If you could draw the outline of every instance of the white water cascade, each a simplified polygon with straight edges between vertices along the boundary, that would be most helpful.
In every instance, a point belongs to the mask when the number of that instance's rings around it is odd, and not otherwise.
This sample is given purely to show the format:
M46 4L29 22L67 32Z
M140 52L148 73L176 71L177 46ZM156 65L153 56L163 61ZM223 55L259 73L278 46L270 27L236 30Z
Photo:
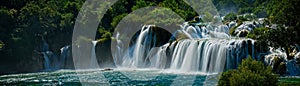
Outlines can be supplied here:
M173 52L172 57L171 69L179 70L185 72L195 72L199 71L205 73L213 73L222 72L224 68L236 68L239 63L241 63L241 60L249 55L250 55L249 48L253 47L253 40L247 39L230 39L232 40L224 39L203 39L199 40L185 40L178 42ZM250 45L250 47L247 46Z
M59 59L53 52L49 50L49 46L45 39L42 37L42 43L43 41L41 53L43 55L44 59L44 70L46 71L59 69L59 66L61 66L57 64L60 64Z
M70 58L71 57L69 53L71 53L70 50L71 46L69 45L63 47L59 50L61 51L60 56L60 65L59 63L60 67L61 68L65 68L66 67L68 58Z
M122 59L123 61L122 66L125 67L138 68L142 68L146 67L147 63L147 60L150 60L150 56L148 56L149 51L150 52L153 52L154 49L151 47L157 45L155 44L156 38L155 33L153 33L150 29L150 27L153 25L146 25L148 26L144 26L140 32L140 34L137 39L137 40L134 46L135 46L134 48L132 47L130 48L134 50L131 50L127 51L132 53L133 54L128 54Z
M121 67L138 68L149 68L168 69L176 71L185 72L193 72L212 73L216 73L221 72L225 69L237 68L238 64L241 63L242 59L247 57L249 55L256 59L259 59L254 52L254 40L242 38L231 38L228 34L228 26L212 27L213 26L207 27L191 26L186 23L180 26L183 27L172 35L175 37L181 36L187 38L170 43L166 43L165 45L158 47L154 47L156 40L157 42L155 33L150 29L151 25L145 25L142 29L134 45L129 48L126 55L122 57L117 57L122 63ZM215 30L209 30L206 28L212 28ZM120 62L119 60L114 62Z
M92 46L91 50L92 48L91 52L90 63L90 68L99 68L96 66L98 66L97 62L96 53L96 45L98 41L90 41L92 42Z
M44 60L44 71L50 71L59 69L64 67L65 60L68 56L67 55L68 52L67 51L69 50L70 46L66 46L62 48L61 49L61 54L60 58L54 53L49 49L49 46L45 39L42 36L42 47L40 52L43 56Z

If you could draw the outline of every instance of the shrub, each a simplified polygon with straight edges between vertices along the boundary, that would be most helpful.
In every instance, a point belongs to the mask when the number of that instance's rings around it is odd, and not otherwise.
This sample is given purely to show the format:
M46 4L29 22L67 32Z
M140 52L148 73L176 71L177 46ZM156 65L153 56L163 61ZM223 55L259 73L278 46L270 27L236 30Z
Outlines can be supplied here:
M237 19L237 14L233 13L231 13L227 14L224 18L225 23L226 22L233 21Z
M261 39L261 37L265 35L266 31L270 28L261 27L263 28L258 28L254 29L251 33L247 35L247 39L248 38L257 39L255 40Z
M262 62L256 61L251 59L251 57L246 58L248 59L243 60L241 64L239 65L238 69L228 70L230 71L223 72L218 83L218 86L256 86L263 86L263 85L267 86L272 86L277 85L278 77L272 73L272 71L271 67L267 66L264 66Z
M238 19L237 19L239 23L241 23L245 21L247 21L247 19L243 16L238 16Z
M247 14L243 16L249 21L254 20L257 18L256 15L252 14Z

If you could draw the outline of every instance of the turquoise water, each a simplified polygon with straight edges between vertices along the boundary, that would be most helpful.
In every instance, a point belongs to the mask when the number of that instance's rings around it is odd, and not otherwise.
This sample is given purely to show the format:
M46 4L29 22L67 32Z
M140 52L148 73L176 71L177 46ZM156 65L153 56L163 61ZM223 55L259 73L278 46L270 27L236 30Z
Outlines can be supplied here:
M73 85L71 86L78 85L161 85L165 86L172 85L193 85L200 86L205 84L209 84L211 81L206 78L210 76L199 74L193 74L177 73L173 73L157 70L118 70L106 71L99 69L97 70L60 70L52 72L44 72L34 73L18 74L4 75L0 76L0 85Z

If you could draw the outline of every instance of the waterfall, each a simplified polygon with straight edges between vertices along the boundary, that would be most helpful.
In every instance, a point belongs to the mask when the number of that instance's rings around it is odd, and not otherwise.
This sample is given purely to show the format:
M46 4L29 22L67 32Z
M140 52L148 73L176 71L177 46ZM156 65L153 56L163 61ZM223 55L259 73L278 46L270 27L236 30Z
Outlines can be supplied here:
M48 55L47 56L46 52L42 52L45 62L44 63L44 70L50 70L51 69L50 65L50 61Z
M51 70L57 67L56 66L52 66L56 64L52 61L57 61L53 59L57 59L56 58L53 54L53 52L49 50L49 45L48 44L44 38L43 36L42 38L42 46L41 50L42 48L41 52L44 58L44 70L46 71Z
M46 71L59 69L60 67L60 63L58 57L51 51L44 51L46 52L41 52L44 58L44 70Z
M254 40L248 39L200 39L196 40L186 39L188 40L179 41L176 45L174 51L170 51L173 53L171 57L172 57L171 65L170 69L177 70L184 72L196 72L211 73L215 73L222 72L224 68L229 69L236 68L239 63L241 63L242 59L247 57L251 51L248 50L248 45L249 45L253 46L252 41Z
M184 35L185 36L187 36L185 37L190 39L201 38L230 38L229 34L228 36L229 30L228 26L224 25L216 26L208 25L205 27L194 26L190 26L188 23L184 23L181 27L183 29L181 29L174 34L176 37Z
M44 71L50 71L64 68L68 67L71 68L66 64L70 64L70 62L66 60L71 60L70 49L71 48L70 45L68 45L63 47L59 50L61 51L60 54L59 59L58 56L56 54L49 50L42 52L40 53L43 55L44 59ZM44 43L44 45L46 44L48 43Z
M61 64L60 60L61 60L56 54L51 51L50 52L49 45L44 38L43 36L42 38L42 44L40 53L43 55L44 61L44 71L47 71L56 70L60 68Z
M49 46L47 42L46 41L43 36L41 36L43 44L42 42L42 50L40 51L45 51L43 52L48 51L49 51Z
M191 72L214 73L218 73L228 69L236 68L243 58L247 58L248 55L252 55L253 57L257 57L254 49L254 45L255 41L251 39L241 38L231 38L228 34L228 26L206 26L202 27L196 26L192 26L186 23L184 23L178 31L173 34L173 37L182 37L183 39L166 44L162 46L154 47L157 40L155 32L150 29L154 25L145 25L141 30L134 45L131 45L126 52L125 56L117 57L113 57L119 59L113 59L117 62L123 62L115 64L122 64L121 67L138 68L149 68L168 69L183 72ZM114 56L120 56L119 54ZM117 60L123 60L121 61L116 61Z
M68 45L63 47L59 50L61 51L60 56L60 63L59 61L60 65L59 63L60 67L61 68L65 68L66 64L66 62L67 58L71 57L69 55L70 51L69 53L70 47L70 45Z
M96 51L96 46L98 41L91 41L93 46L92 47L90 61L90 68L97 68L97 67L98 63L97 65Z
M149 28L153 25L145 25L147 26L143 26L142 30L140 31L140 35L138 36L135 44L134 47L130 48L130 51L129 49L128 53L132 53L132 56L131 54L127 54L123 59L120 60L124 60L122 64L122 66L130 67L135 68L143 68L148 65L149 60L151 59L148 53L152 50L154 53L154 49L151 49L152 47L156 45L156 38L155 33Z

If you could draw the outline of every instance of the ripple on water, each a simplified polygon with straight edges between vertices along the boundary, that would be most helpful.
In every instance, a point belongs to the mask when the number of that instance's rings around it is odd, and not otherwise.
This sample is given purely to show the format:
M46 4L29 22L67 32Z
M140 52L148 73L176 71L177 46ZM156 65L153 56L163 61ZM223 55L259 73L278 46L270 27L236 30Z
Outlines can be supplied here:
M29 73L25 74L18 74L4 75L0 76L0 85L82 85L100 85L98 84L105 85L203 85L206 79L207 75L208 74L196 73L183 73L173 72L169 70L146 69L137 69L131 70L127 69L123 70L119 69L113 69L112 71L90 70L60 70L52 72Z

